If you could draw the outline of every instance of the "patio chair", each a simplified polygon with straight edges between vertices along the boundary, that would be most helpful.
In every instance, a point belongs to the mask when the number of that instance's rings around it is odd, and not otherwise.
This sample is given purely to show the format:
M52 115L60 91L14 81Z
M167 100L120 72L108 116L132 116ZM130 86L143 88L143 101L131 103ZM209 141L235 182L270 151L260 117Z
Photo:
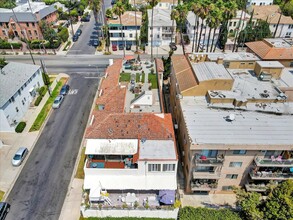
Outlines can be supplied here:
M282 162L282 156L280 154L276 159L276 161L281 162Z
M275 159L274 155L272 155L271 158L272 161L276 161L276 157Z

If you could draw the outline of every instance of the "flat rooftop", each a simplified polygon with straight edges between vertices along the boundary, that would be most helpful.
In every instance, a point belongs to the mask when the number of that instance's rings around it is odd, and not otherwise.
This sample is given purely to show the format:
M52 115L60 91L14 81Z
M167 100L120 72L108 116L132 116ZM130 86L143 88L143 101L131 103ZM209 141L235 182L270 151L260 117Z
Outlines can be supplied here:
M273 45L274 47L279 48L289 48L293 46L292 43L293 42L291 42L281 38L265 38L267 39L263 39Z
M203 54L208 56L209 60L212 61L217 61L218 58L221 58L226 61L256 61L260 60L257 56L252 53L244 52L239 52L235 53L193 53L188 56L194 59L196 57L194 56L199 56Z
M284 115L268 114L255 111L247 111L231 109L213 108L209 107L204 96L196 97L187 96L180 99L181 107L190 138L193 144L219 144L226 145L230 144L243 145L293 145L293 119L292 115ZM230 114L234 114L235 120L229 121L226 119Z
M167 160L177 160L176 150L174 150L175 148L174 141L172 140L141 140L140 143L139 159L142 160L154 159Z

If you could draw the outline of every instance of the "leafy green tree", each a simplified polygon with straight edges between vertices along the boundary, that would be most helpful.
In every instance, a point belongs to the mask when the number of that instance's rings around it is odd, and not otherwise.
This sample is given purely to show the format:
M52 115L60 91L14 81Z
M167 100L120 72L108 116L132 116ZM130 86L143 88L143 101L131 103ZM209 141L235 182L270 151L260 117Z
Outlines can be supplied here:
M7 65L6 59L4 58L0 58L0 68L2 68L6 65Z
M58 33L57 36L63 41L61 42L66 42L67 41L69 37L69 33L67 28L64 27L62 28L61 29Z
M142 24L140 31L140 36L141 46L140 44L141 49L145 50L145 45L148 41L148 19L147 8L145 7L141 7L140 10L142 13L142 19L144 22Z
M16 5L15 0L0 0L0 8L6 8L10 9L15 7Z
M43 72L42 75L43 80L45 85L48 86L50 83L50 79L48 75L49 74L47 74Z
M124 14L125 10L125 9L121 0L119 0L119 2L118 0L112 9L114 14L118 15L119 17L121 31L121 35L123 44L123 59L125 56L125 43L123 33L123 27L121 17Z
M48 41L49 41L50 44L53 44L54 40L58 39L57 38L57 34L54 30L54 29L50 27L48 23L44 21L42 21L40 22L40 26L44 39Z
M286 4L284 1L281 8L282 10L284 15L289 16L291 16L293 20L293 0L289 0Z
M154 12L154 7L158 4L159 0L147 0L147 1L151 7L152 11L151 27L151 61L153 61L153 28Z
M113 17L113 13L111 9L109 8L108 8L105 13L105 16L108 18L112 18Z

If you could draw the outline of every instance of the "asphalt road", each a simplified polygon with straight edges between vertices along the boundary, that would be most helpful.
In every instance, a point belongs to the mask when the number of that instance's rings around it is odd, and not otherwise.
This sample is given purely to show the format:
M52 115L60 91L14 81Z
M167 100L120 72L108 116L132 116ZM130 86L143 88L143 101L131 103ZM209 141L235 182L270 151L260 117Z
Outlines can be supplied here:
M91 18L89 22L84 22L80 27L81 31L82 29L82 34L80 35L78 40L76 41L68 52L67 54L69 55L76 54L95 54L96 49L93 45L92 47L92 42L94 39L98 39L98 36L97 25L94 17L92 12L91 14Z
M10 193L6 201L12 205L10 211L7 216L7 220L53 220L58 219L61 211L68 188L79 149L90 111L91 105L98 87L99 78L84 78L84 75L78 74L72 74L69 81L69 84L73 90L78 92L75 94L68 94L65 98L60 108L53 111L43 131ZM95 76L92 74L87 74L87 76Z

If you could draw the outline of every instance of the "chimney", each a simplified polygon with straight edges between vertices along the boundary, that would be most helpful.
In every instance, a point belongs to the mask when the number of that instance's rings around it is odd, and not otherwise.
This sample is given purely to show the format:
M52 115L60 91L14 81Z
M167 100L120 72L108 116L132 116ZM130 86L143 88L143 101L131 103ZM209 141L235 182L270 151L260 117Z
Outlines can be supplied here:
M216 63L219 64L223 64L223 58L222 57L218 57Z

